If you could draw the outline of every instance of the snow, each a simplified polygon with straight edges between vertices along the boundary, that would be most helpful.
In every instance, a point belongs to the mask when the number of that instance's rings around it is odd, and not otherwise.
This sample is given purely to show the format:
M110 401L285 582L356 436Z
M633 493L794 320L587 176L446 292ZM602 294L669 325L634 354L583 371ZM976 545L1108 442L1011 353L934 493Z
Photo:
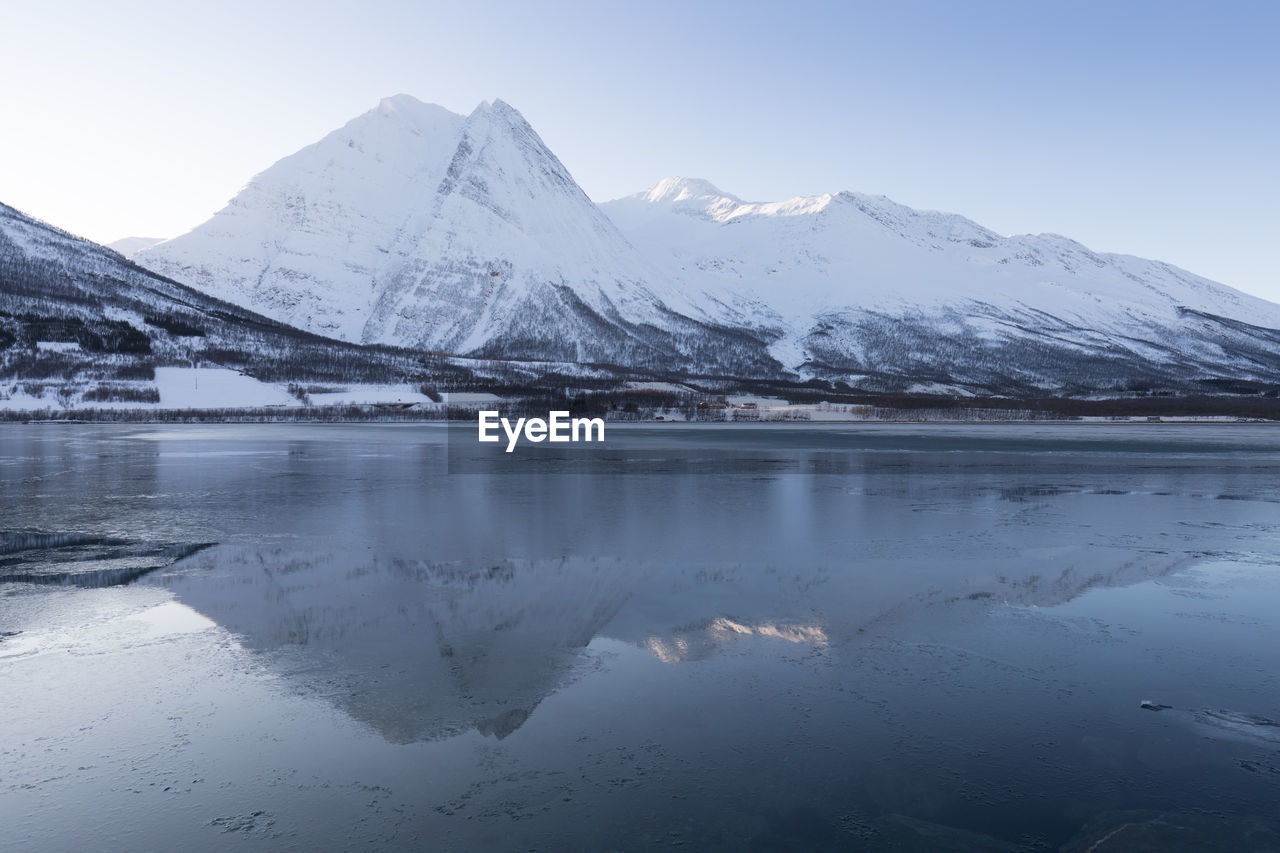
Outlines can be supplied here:
M25 412L26 411L36 411L48 408L58 408L59 404L55 396L35 396L28 393L24 390L11 391L0 395L0 410Z
M39 351L44 351L70 353L80 352L81 348L78 342L50 341L37 341L36 346Z
M160 408L226 408L303 407L303 402L288 390L287 383L266 383L232 370L219 368L171 368L156 368L156 384L160 393ZM307 393L308 404L312 406L377 405L414 405L420 407L432 407L438 405L414 386L402 384L357 384L341 387L328 387Z
M300 402L279 383L265 383L230 369L220 368L207 368L163 367L155 369L155 381L160 397L159 407L171 409L202 408L255 408L273 406L299 406Z
M732 202L741 203L739 199L724 193L708 181L701 179L692 179L681 177L670 177L660 181L644 193L644 200L651 203L709 199L715 200L724 199Z

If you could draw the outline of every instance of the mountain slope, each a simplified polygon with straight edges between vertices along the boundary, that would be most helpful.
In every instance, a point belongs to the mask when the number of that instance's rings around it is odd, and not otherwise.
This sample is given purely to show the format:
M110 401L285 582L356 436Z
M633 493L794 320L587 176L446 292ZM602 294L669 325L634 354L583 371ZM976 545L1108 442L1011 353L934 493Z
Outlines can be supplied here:
M1150 387L1194 387L1226 379L1280 381L1280 307L1162 263L1121 255L1101 255L1058 235L1003 237L957 215L916 211L886 199L847 192L772 203L746 203L704 181L670 177L642 193L601 205L629 239L686 292L716 295L750 326L778 333L772 352L789 368L866 387L930 390L938 387L996 393L1083 393L1093 390L1137 390Z
M36 404L60 406L157 402L155 370L164 367L215 366L242 372L261 380L280 381L442 383L466 372L434 357L383 348L363 348L298 330L216 299L140 267L111 250L61 231L0 203L0 396L20 395Z
M463 118L441 108L401 95L383 100L378 107L257 175L223 209L194 231L136 253L135 261L223 300L243 305L282 322L332 337L359 342L377 280L407 257L426 220L419 201L433 193L447 167Z

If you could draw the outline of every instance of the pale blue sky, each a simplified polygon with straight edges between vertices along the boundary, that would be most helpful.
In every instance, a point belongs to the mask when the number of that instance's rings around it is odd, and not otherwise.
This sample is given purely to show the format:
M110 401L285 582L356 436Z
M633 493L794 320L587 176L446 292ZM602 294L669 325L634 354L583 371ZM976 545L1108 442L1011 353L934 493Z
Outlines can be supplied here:
M131 235L173 236L208 218L252 175L398 91L466 113L482 100L500 97L520 109L593 198L603 200L635 192L670 174L701 177L752 201L849 189L886 195L908 205L958 212L1002 233L1061 232L1094 248L1159 258L1280 302L1275 256L1280 240L1280 2L775 2L297 2L69 2L5 3L0 49L8 72L0 93L0 200L101 242Z

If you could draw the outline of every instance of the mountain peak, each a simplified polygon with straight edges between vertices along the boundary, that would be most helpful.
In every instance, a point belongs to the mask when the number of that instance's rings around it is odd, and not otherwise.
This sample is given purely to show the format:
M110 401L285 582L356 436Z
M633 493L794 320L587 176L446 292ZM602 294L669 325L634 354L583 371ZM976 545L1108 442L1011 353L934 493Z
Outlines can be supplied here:
M486 125L491 126L504 126L512 129L521 134L534 134L532 127L520 112L515 108L501 99L481 102L467 118L467 125L472 126Z
M382 98L379 104L379 109L386 112L393 112L399 109L419 107L427 105L412 95L401 93Z
M412 129L421 132L443 125L453 128L463 117L437 104L424 102L408 94L399 94L381 99L377 107L354 121L356 123L367 122L368 118L375 117L386 119L397 119Z
M705 179L673 176L661 180L644 192L643 199L651 203L684 201L692 199L714 199L727 198L736 202L741 201L734 196L724 192Z

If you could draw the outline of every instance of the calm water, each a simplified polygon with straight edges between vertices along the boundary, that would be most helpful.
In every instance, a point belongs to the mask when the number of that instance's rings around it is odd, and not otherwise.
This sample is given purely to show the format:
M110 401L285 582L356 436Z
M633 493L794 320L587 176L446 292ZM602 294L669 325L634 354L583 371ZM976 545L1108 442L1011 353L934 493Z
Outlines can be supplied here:
M1280 803L1280 493L1280 429L1268 426L1065 426L613 427L591 457L531 453L511 460L471 453L473 431L430 426L39 427L0 427L0 847L9 850L629 850L656 846L701 850L1087 850L1106 836L1107 849L1276 849Z

